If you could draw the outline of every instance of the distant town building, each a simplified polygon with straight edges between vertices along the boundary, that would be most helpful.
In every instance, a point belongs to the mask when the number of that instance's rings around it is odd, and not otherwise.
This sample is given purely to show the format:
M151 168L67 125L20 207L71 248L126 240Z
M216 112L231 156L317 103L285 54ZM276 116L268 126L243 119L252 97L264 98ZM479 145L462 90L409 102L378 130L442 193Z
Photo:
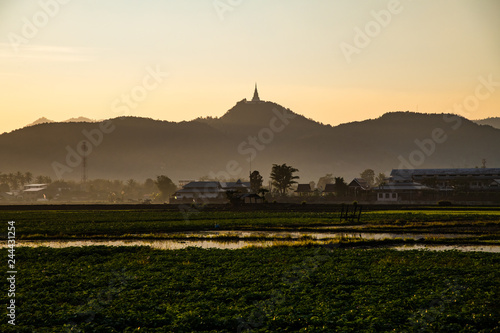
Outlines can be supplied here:
M215 202L223 202L227 200L226 192L230 191L245 194L250 193L250 182L243 182L239 180L235 182L204 181L192 181L184 185L183 188L175 192L173 200L205 203Z
M198 200L213 199L223 199L225 194L220 183L216 181L195 181L187 184L180 190L176 191L174 195L175 199L188 199L194 201Z
M22 192L22 195L24 199L38 200L39 199L46 199L46 197L45 193L47 189L47 184L27 184L29 185L24 185L24 188Z
M336 192L336 188L335 184L331 183L327 184L326 184L324 189L323 192L323 193L327 194L331 193L332 194Z
M462 200L484 200L484 198L476 196L486 193L498 192L500 189L500 168L452 168L448 169L393 169L387 183L372 189L377 193L377 201L422 201L445 197L449 195L462 195Z
M297 190L294 192L297 193L299 195L308 195L312 193L313 191L310 184L298 184Z
M361 178L354 178L348 185L349 193L355 197L357 197L362 194L365 193L371 189L370 185L368 183L365 179Z
M415 182L425 184L431 187L439 189L446 189L460 187L466 187L470 189L491 189L491 187L497 187L500 180L500 168L456 168L452 169L394 169L391 173L391 178L397 182Z
M194 180L179 180L178 183L179 183L179 187L183 188L186 185L192 182L194 182Z
M377 194L377 201L386 202L410 201L421 200L425 200L425 192L429 191L433 191L433 189L418 183L412 182L389 182L389 183L376 187L373 189Z

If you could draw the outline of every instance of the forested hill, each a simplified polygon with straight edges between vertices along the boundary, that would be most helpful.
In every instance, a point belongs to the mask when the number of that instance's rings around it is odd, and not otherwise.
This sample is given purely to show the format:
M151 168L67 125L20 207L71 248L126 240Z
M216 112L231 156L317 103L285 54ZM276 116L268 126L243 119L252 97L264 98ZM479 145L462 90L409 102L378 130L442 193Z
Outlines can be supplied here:
M480 125L458 116L401 112L388 113L379 118L334 126L324 125L302 116L271 102L251 103L240 101L220 118L205 118L179 123L132 117L116 118L108 122L48 123L36 125L0 135L0 172L30 171L34 174L50 175L54 180L61 176L67 179L81 179L78 150L85 139L88 143L88 178L133 179L141 180L163 174L175 180L196 179L203 176L240 178L248 176L250 166L249 159L253 157L251 168L260 171L267 181L273 163L285 163L299 169L300 182L316 181L327 173L351 179L367 168L371 168L378 172L387 172L399 166L424 168L467 167L480 166L482 158L486 159L488 167L500 167L500 129Z
M475 120L474 122L481 125L489 125L496 128L500 129L500 117L492 117L488 118L480 120Z

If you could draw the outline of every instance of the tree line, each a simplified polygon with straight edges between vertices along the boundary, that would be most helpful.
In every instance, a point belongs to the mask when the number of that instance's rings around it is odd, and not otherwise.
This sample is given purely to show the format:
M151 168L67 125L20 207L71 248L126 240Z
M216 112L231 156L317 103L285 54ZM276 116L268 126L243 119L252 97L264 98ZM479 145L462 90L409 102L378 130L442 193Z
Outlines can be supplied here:
M179 189L176 185L167 175L158 175L155 180L149 178L142 182L131 179L125 181L100 179L88 180L84 183L68 180L60 180L52 181L51 177L42 175L35 176L30 172L18 171L14 173L0 173L0 192L6 192L24 189L24 185L32 183L47 184L50 191L63 193L72 192L86 192L92 194L97 198L112 201L121 201L134 198L139 199L147 195L153 200L165 201ZM270 176L270 185L267 189L263 185L263 177L258 170L252 171L249 179L252 192L263 195L269 192L282 196L292 189L300 177L296 175L300 170L285 163L283 164L273 164ZM343 177L334 177L330 173L318 179L317 185L311 182L311 188L319 193L325 189L327 184L334 184L336 194L342 196L347 194L348 186ZM359 176L371 186L376 186L385 182L386 176L382 173L377 174L371 169L366 169ZM215 179L205 179L203 180L226 181Z
M0 191L5 192L22 189L24 185L33 183L44 184L48 184L52 183L52 179L48 176L40 175L35 177L30 171L24 172L18 171L14 173L4 173L0 172Z

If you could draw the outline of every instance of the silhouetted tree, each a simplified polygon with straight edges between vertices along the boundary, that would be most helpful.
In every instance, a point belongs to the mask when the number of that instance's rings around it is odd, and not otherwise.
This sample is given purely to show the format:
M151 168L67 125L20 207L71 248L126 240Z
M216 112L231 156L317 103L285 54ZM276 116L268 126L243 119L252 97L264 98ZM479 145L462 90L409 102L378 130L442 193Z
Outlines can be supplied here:
M146 192L151 192L155 191L155 183L152 178L147 178L144 184L144 187Z
M0 172L0 184L8 184L8 175L6 174L4 174Z
M257 193L262 187L263 182L263 178L260 174L259 171L253 171L250 176L250 184L252 192Z
M337 196L341 196L341 197L346 195L348 191L348 184L344 181L343 177L335 177L335 189Z
M294 180L299 178L298 176L294 176L293 173L300 171L297 169L292 167L285 164L279 165L273 164L271 175L270 177L272 181L273 186L277 188L279 194L284 195L288 189L290 189L293 184L298 183Z
M161 193L161 197L163 201L164 200L174 193L177 189L177 187L169 177L163 175L159 175L161 176L158 176L156 181L155 183Z
M0 183L0 192L9 192L10 190L9 185L6 183Z
M226 191L225 193L227 198L230 202L233 205L237 206L243 203L242 194L240 191Z
M134 188L137 187L138 183L133 179L129 179L127 182L127 186L130 188Z
M25 172L24 177L24 178L26 182L26 183L30 184L31 183L33 179L33 175L32 173L28 171L29 172Z
M386 181L387 176L383 173L379 173L375 179L375 184L373 185L377 186L384 185Z
M362 178L371 186L373 186L375 178L375 172L371 169L367 169L361 173L360 176Z
M334 179L332 175L333 174L326 174L326 175L322 177L321 176L319 180L318 179L317 188L321 191L325 190L326 184L330 184L334 183Z
M7 176L7 181L9 185L11 190L14 190L18 188L19 184L18 178L17 178L15 174L11 173L10 172Z
M15 175L15 177L17 181L17 182L21 187L22 188L25 184L26 183L25 176L22 172L18 171Z

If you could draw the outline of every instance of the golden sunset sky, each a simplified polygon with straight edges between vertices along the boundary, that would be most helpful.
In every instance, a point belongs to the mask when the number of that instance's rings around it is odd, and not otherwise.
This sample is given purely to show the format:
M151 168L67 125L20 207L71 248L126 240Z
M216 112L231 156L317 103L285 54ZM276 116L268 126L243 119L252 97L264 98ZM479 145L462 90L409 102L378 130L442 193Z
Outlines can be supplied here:
M377 117L389 111L406 110L430 113L458 112L455 106L469 105L462 114L472 120L500 115L500 0L436 0L367 1L355 0L191 0L187 1L147 0L51 0L29 1L5 0L0 2L0 133L20 128L42 116L58 121L80 116L98 119L127 115L172 121L190 120L200 116L221 116L239 100L252 97L255 81L262 99L275 102L309 118L331 125Z

